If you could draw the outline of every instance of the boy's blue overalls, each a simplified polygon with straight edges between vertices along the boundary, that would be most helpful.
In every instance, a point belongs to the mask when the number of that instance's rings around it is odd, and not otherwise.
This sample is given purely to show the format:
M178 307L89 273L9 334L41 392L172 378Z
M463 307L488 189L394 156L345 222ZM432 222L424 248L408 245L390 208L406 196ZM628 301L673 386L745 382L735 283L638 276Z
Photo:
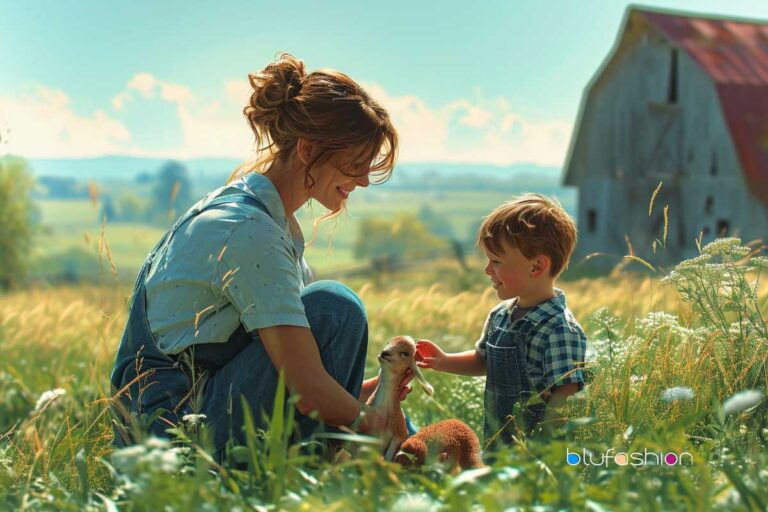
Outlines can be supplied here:
M486 353L487 377L484 398L485 409L484 420L484 446L489 447L497 447L501 445L514 443L512 436L519 429L530 435L543 419L545 406L542 402L526 405L530 398L536 394L527 370L528 339L531 331L537 324L527 321L524 317L512 322L511 315L503 308L491 317L487 336ZM517 403L521 413L512 419Z
M165 430L178 423L184 414L192 412L189 395L192 391L191 370L177 358L164 354L157 346L147 320L146 307L145 278L156 252L169 240L182 224L205 210L227 203L244 203L268 212L265 206L255 197L244 194L231 194L213 199L202 208L194 207L178 220L156 245L143 264L136 281L127 324L117 354L111 380L113 394L122 391L115 397L114 408L118 419L115 423L115 444L122 446L135 442L135 427L155 436L166 436ZM230 359L250 341L241 326L227 343L216 343L212 350L207 350L205 345L196 346L196 361L206 359L206 353L222 362ZM152 412L161 411L160 415L148 425L137 425L131 424L138 418L152 419Z

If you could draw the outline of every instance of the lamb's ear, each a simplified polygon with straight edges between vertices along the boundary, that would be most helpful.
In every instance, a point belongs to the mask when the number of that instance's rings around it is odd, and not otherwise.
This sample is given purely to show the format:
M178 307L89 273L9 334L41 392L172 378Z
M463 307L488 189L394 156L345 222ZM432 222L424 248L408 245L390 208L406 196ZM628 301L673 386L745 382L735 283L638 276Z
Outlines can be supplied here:
M419 383L427 395L431 396L434 394L434 390L432 386L427 382L422 373L415 361L410 365L415 378Z

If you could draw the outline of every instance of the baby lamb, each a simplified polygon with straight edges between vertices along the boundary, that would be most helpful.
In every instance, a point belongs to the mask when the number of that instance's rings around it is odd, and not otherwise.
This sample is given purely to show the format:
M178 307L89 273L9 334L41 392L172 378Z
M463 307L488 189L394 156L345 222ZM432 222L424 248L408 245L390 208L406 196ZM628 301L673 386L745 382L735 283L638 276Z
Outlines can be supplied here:
M409 439L404 415L400 406L397 386L409 368L426 393L431 396L434 392L432 387L423 376L415 361L416 346L414 340L408 336L397 336L390 340L387 346L379 355L380 369L378 386L367 401L367 405L375 409L381 415L387 418L386 426L381 433L385 460L394 460L406 466L423 465L433 453L441 462L448 461L454 469L482 467L479 441L476 434L464 423L456 419L444 420L428 426Z

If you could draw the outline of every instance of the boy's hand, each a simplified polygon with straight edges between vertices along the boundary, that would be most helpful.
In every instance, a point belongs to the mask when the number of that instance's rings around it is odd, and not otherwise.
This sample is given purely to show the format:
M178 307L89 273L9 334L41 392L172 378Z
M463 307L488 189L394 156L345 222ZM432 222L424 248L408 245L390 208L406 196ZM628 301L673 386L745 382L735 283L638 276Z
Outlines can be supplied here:
M416 359L417 365L421 368L427 368L441 371L442 367L446 360L447 356L441 348L431 341L426 339L421 339L416 342Z

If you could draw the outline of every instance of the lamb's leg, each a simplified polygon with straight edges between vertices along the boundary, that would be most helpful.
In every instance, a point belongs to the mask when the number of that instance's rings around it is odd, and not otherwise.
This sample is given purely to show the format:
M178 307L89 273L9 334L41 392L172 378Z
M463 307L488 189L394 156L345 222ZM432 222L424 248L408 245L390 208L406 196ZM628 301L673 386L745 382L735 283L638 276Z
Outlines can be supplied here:
M395 456L404 440L401 437L393 436L389 441L388 445L385 450L384 457L385 461L393 461Z

